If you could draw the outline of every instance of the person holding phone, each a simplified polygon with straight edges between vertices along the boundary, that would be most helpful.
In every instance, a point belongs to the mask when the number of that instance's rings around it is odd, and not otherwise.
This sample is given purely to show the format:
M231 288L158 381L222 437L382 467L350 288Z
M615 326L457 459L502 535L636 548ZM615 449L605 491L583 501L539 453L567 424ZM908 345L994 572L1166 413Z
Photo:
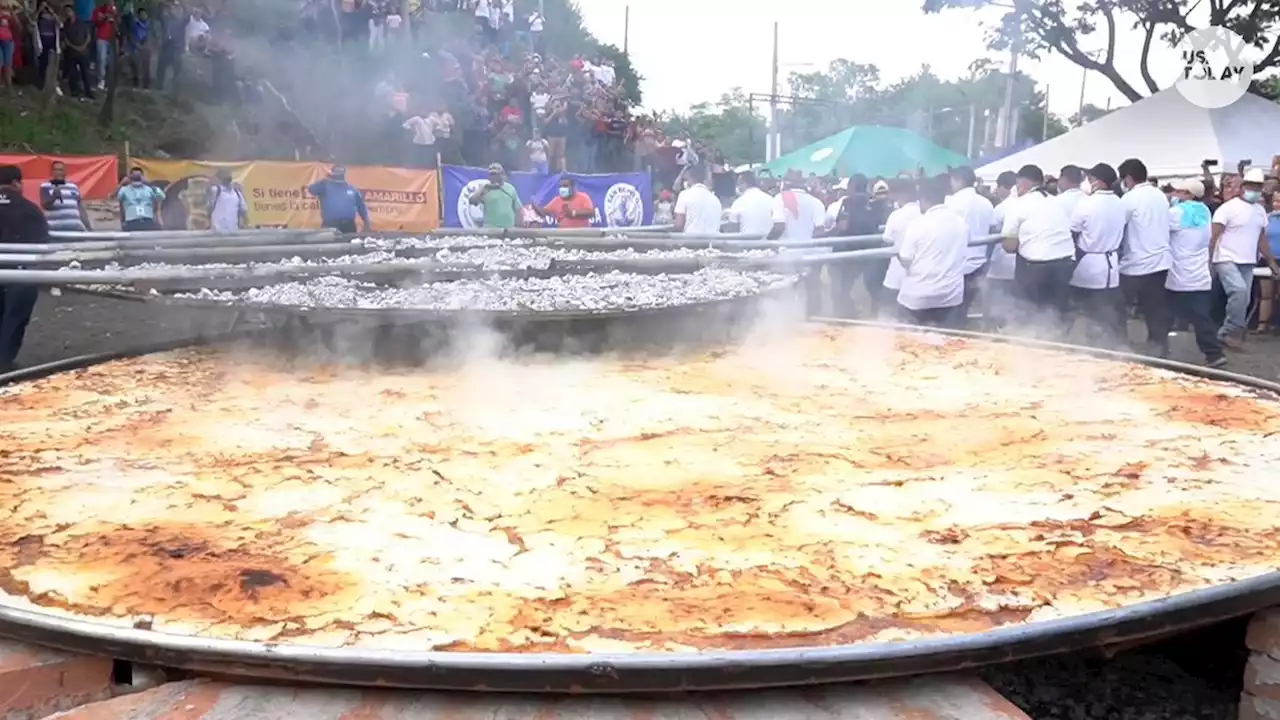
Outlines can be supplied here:
M496 228L508 229L516 227L522 205L515 187L507 179L504 167L497 162L488 166L488 182L473 193L468 201L473 205L483 205L483 227Z

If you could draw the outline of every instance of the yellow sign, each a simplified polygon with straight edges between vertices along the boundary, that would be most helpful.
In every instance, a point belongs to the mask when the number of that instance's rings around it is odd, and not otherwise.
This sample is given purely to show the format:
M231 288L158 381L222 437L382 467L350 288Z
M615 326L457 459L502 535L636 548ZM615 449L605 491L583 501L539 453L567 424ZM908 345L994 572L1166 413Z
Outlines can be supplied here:
M326 177L331 166L323 163L259 161L225 163L208 161L131 159L132 165L141 168L149 181L164 189L167 196L163 209L165 228L209 229L209 212L217 170L225 168L231 171L234 180L242 189L249 208L249 224L254 227L303 228L321 226L318 200L307 191L310 185ZM438 171L366 166L353 166L347 168L347 181L363 193L374 231L429 231L440 227Z

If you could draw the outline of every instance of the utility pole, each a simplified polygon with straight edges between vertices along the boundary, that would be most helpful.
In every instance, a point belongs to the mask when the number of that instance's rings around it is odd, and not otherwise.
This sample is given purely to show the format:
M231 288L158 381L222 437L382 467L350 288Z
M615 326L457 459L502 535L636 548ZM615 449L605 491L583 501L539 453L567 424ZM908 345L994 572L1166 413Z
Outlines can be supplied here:
M623 53L627 55L629 47L629 5L626 5L624 11L624 38ZM541 3L544 0L540 0Z
M771 72L771 85L769 130L766 148L766 161L771 161L780 157L780 134L778 126L779 65L779 25L776 20L773 25L773 48Z
M977 104L971 104L969 110L968 134L967 143L966 158L974 159L975 143L975 138L977 111Z
M1004 148L1011 147L1016 140L1014 100L1016 76L1018 72L1019 57L1022 51L1023 43L1022 25L1023 21L1023 4L1026 0L1014 0L1012 36L1010 50L1010 60L1006 79L1004 100L997 122L997 146Z
M1041 140L1042 142L1048 139L1047 135L1049 126L1050 113L1049 108L1049 103L1051 87L1046 84Z

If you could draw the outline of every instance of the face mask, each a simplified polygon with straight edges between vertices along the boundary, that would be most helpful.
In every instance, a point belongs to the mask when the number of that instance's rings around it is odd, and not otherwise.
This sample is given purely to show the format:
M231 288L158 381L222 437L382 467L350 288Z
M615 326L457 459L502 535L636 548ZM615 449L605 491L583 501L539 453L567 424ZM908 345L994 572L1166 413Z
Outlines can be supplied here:
M559 189L559 197L566 199L571 198L572 192L569 188L563 187Z
M51 179L50 182L54 185L62 185L66 183L66 179Z
M1175 195L1170 198L1170 202L1173 207L1183 202L1183 199Z
M1242 197L1246 202L1253 203L1257 202L1261 197L1261 191L1249 190L1242 193Z
M130 176L130 180L132 184L139 184L143 182L141 176Z

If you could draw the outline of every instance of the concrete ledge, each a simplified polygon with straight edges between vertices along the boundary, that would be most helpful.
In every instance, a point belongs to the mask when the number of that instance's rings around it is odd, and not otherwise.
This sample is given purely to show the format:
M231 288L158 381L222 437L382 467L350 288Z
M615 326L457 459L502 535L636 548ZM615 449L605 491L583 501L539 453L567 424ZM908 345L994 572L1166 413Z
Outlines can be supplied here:
M884 720L1029 720L1027 716L982 682L970 678L942 677L865 685L818 687L795 691L781 690L657 699L584 697L580 698L327 689L243 685L206 681L177 682L137 694L92 704L55 716L60 720L230 720L266 718L305 718L315 720L668 720L691 718L714 718L718 720L774 720L781 718Z
M57 712L111 697L112 662L107 659L73 655L0 639L0 720L36 720Z

